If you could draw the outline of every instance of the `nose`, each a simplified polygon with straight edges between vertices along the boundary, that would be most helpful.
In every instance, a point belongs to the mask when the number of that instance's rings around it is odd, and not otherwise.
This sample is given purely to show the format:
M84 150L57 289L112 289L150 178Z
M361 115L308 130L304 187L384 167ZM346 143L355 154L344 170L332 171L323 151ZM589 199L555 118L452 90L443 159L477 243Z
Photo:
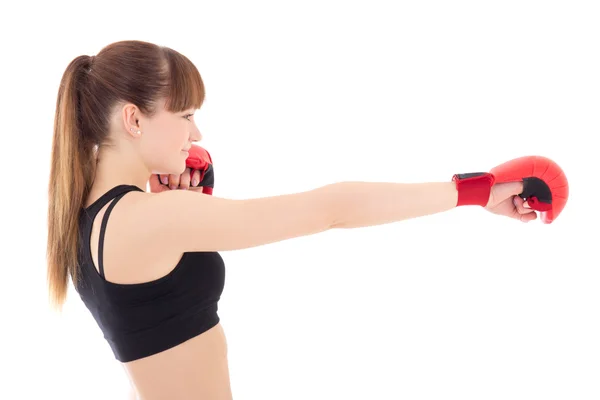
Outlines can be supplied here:
M200 141L202 138L203 137L200 131L197 128L193 130L190 135L190 141L195 142Z

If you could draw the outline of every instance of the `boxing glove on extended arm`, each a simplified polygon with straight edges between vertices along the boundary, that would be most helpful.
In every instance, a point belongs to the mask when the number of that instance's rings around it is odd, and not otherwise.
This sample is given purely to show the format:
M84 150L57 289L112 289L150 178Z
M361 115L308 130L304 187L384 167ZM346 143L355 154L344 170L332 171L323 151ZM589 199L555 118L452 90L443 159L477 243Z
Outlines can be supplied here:
M462 174L455 174L452 179L456 184L458 192L458 199L457 206L470 205L486 206L489 199L492 186L496 183L522 181L524 189L519 196L528 202L529 206L533 209L540 212L542 222L548 224L555 220L564 208L568 198L569 190L567 178L563 171L554 161L542 156L525 156L508 161L495 167L489 172L482 172Z

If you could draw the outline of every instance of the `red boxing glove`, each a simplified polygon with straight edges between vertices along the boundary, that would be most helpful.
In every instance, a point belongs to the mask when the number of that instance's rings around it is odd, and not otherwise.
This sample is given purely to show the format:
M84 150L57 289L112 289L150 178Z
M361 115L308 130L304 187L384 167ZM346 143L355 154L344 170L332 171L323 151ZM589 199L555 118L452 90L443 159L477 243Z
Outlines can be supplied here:
M488 173L483 172L466 174L455 174L452 179L456 184L458 192L458 199L457 206L470 205L477 205L486 206L490 196L491 188L494 183L500 183L518 181L523 181L524 191L518 196L526 200L532 209L539 211L542 222L548 224L558 217L565 206L568 198L569 190L567 178L563 171L553 160L540 156L526 156L514 159L495 167Z
M200 146L196 145L192 145L189 151L189 155L186 161L186 166L191 169L190 174L192 175L197 169L200 173L200 181L198 185L203 188L202 192L206 194L212 194L214 187L214 171L211 157L207 150Z

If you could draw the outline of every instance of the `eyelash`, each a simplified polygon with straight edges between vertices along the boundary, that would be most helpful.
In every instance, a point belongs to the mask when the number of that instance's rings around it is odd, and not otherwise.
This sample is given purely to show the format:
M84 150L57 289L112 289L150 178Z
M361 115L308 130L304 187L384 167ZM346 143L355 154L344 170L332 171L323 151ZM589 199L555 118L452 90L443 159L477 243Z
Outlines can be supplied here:
M188 114L183 117L189 121L188 117L190 117L194 115L195 114Z

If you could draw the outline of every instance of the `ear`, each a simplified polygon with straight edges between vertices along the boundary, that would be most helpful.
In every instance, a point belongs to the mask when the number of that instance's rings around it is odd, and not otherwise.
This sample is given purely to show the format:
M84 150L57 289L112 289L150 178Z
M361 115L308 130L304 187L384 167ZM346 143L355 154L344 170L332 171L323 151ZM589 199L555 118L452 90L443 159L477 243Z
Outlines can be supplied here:
M138 107L131 103L126 103L122 108L121 116L124 129L128 135L134 138L138 138L142 135L141 128L139 123L140 121L141 113Z

